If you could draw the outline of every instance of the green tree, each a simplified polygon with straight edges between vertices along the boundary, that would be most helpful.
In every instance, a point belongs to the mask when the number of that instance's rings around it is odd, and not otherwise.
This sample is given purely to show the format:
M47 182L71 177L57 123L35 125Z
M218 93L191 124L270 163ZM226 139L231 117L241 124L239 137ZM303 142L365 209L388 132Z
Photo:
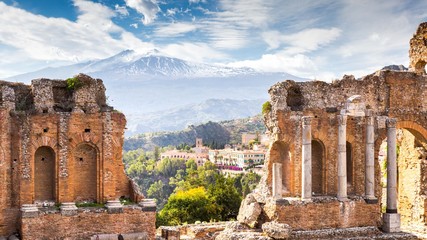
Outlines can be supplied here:
M169 225L177 225L185 223L193 223L196 221L208 221L212 219L215 211L215 207L211 200L210 200L206 190L204 187L200 187L196 188L193 188L186 191L179 191L176 193L171 195L168 202L160 212L159 215L160 219L164 224Z
M243 197L244 197L249 193L255 189L259 182L261 178L261 176L257 174L252 172L248 172L247 174L243 175L243 176L240 181L241 181L242 191Z
M164 189L163 191L164 186L163 182L161 180L157 180L159 181L155 182L152 184L151 185L147 191L147 196L150 198L154 198L158 200L163 200L164 196Z
M208 190L209 196L213 202L216 207L216 212L217 214L216 219L219 220L224 221L237 218L237 216L242 198L241 199L241 194L239 194L234 186L234 180L231 178L226 178L222 175L219 174L215 176L215 184L211 185Z
M154 151L154 160L156 160L156 161L160 159L160 148L157 146L155 146Z

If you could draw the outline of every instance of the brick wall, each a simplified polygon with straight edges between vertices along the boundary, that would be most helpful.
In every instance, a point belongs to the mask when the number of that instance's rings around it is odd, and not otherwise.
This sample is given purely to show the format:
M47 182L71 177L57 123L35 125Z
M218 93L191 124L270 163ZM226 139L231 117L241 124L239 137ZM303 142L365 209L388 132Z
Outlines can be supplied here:
M21 219L21 232L23 240L52 239L65 239L74 240L87 239L96 234L102 234L113 233L111 234L146 232L151 240L155 238L155 211L144 212L139 208L125 207L123 213L110 214L104 209L100 208L89 210L90 208L84 209L80 208L77 215L71 216L63 216L57 211L46 213L40 213L38 217Z
M271 207L273 211L265 211L272 217L277 216L277 221L283 223L289 224L294 230L308 230L330 228L346 228L353 227L376 226L380 226L381 221L380 216L380 208L378 204L367 204L362 200L350 200L346 202L341 202L333 198L325 198L319 201L315 199L313 202L304 202L297 200L292 202L286 201L273 203L273 206L267 206L267 208Z

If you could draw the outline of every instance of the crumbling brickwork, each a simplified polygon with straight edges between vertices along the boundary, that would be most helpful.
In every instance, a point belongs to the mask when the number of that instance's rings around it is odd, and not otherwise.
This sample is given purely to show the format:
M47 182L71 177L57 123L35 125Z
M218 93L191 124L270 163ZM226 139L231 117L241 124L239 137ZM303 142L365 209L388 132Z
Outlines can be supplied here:
M149 239L155 239L155 227L152 226L155 221L155 211L143 212L138 208L124 208L123 214L110 214L103 210L95 210L86 209L78 212L78 214L71 216L63 216L58 212L44 213L35 218L24 218L22 221L22 237L25 239L67 239L74 240L89 239L93 236L100 235L108 233L112 234L137 233L147 233Z
M410 48L409 52L410 60L410 70L411 70L418 73L426 73L425 67L427 62L427 23L421 23L416 32L410 42Z
M122 151L124 131L126 121L124 115L106 104L105 88L101 80L81 74L74 79L80 84L71 87L67 81L42 79L33 80L30 86L19 83L0 82L0 174L1 178L0 189L0 235L8 235L17 230L19 226L20 207L26 204L58 204L68 202L88 202L105 203L111 200L117 200L121 197L130 197L135 201L141 201L143 197L125 175L122 159ZM150 224L154 230L155 217L151 217Z

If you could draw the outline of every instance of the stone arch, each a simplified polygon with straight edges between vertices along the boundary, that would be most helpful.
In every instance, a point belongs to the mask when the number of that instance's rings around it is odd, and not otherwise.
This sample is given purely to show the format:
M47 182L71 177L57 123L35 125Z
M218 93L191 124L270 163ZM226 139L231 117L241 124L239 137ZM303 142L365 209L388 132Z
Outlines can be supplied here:
M312 142L312 192L316 195L320 195L324 194L324 185L325 159L325 149L324 145L321 141L317 139L313 139Z
M414 70L415 72L425 74L426 72L426 61L420 60L419 61L415 63Z
M51 147L45 146L41 146L35 151L34 158L34 198L36 202L43 201L55 201L56 197L55 194L56 170L55 172L56 164L56 156L55 152Z
M72 161L73 169L74 177L73 175L74 196L75 202L81 202L85 201L90 202L97 202L98 198L98 178L99 152L96 146L89 143L79 143L75 148L73 152L73 157Z
M427 208L424 203L427 192L427 131L424 127L413 121L397 121L397 169L398 173L397 177L398 207L398 211L401 215L401 221L402 225L425 225L427 214ZM386 208L386 203L381 200L381 194L383 198L385 201L386 189L387 143L386 128L379 132L375 147L378 165L379 165L379 174L377 187L380 194L379 199L383 208Z
M272 145L269 152L270 163L269 172L272 173L272 169L273 163L278 163L282 164L282 191L283 195L290 195L292 186L292 180L293 174L292 176L291 155L290 148L289 144L286 143L282 141L277 141L272 144Z
M401 215L401 220L403 225L408 225L419 224L424 225L427 214L427 209L424 203L427 190L427 143L426 136L427 130L416 123L408 121L402 121L397 124L398 131L397 144L397 167L398 173L397 177L398 195L398 211Z
M57 143L56 139L46 136L42 136L40 137L35 139L32 143L33 147L36 149L37 149L43 146L47 146L53 149L56 149L57 145Z

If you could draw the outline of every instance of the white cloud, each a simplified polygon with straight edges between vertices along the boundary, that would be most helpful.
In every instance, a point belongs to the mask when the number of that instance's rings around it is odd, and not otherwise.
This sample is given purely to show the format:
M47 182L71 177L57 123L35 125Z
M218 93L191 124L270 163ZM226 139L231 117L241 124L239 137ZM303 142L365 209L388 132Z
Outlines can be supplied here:
M181 36L186 33L194 31L198 28L195 24L181 23L170 23L172 24L164 25L156 29L154 33L157 37L172 37Z
M211 11L200 8L197 9L204 11L204 14L208 15L209 17L199 20L200 27L200 31L204 33L208 38L211 44L215 47L223 49L240 49L249 45L256 35L257 34L251 31L266 27L271 20L269 13L272 9L272 3L277 0L220 0L218 3L218 11Z
M132 23L134 24L130 24L130 26L136 29L138 29L138 27L139 27L137 23Z
M200 2L204 3L207 1L205 0L189 0L189 4L196 4Z
M121 6L117 4L115 6L115 11L121 15L124 16L129 16L129 13L126 7L127 6Z
M156 0L125 0L127 6L134 9L138 12L144 16L141 20L145 26L151 23L157 18L157 14L160 10Z
M248 60L233 62L228 64L229 66L236 67L248 67L253 68L257 70L268 72L286 72L300 76L306 77L311 75L310 73L316 72L317 67L313 61L308 57L302 54L298 54L293 56L288 56L280 54L264 54L260 59L254 60Z
M169 16L174 16L178 11L178 9L176 8L170 8L172 9L167 9L166 15Z
M327 45L337 39L341 35L341 30L337 28L323 29L315 28L310 29L306 29L296 33L292 34L282 34L278 31L274 31L264 32L262 36L264 40L269 46L270 49L276 49L283 45L287 45L284 51L290 54L295 54L308 52L316 50L321 46Z
M98 3L82 0L75 0L74 4L77 8L79 13L76 22L61 18L50 18L40 15L36 15L21 9L9 6L0 1L0 37L0 42L7 47L12 48L25 54L29 59L36 60L59 61L66 61L71 62L106 57L128 48L139 49L152 49L153 45L142 41L113 23L111 19L116 14L113 10Z
M221 52L214 49L205 43L198 43L182 42L184 43L170 44L162 47L162 52L170 56L190 61L197 62L204 62L216 60L223 60L228 58L229 56Z

